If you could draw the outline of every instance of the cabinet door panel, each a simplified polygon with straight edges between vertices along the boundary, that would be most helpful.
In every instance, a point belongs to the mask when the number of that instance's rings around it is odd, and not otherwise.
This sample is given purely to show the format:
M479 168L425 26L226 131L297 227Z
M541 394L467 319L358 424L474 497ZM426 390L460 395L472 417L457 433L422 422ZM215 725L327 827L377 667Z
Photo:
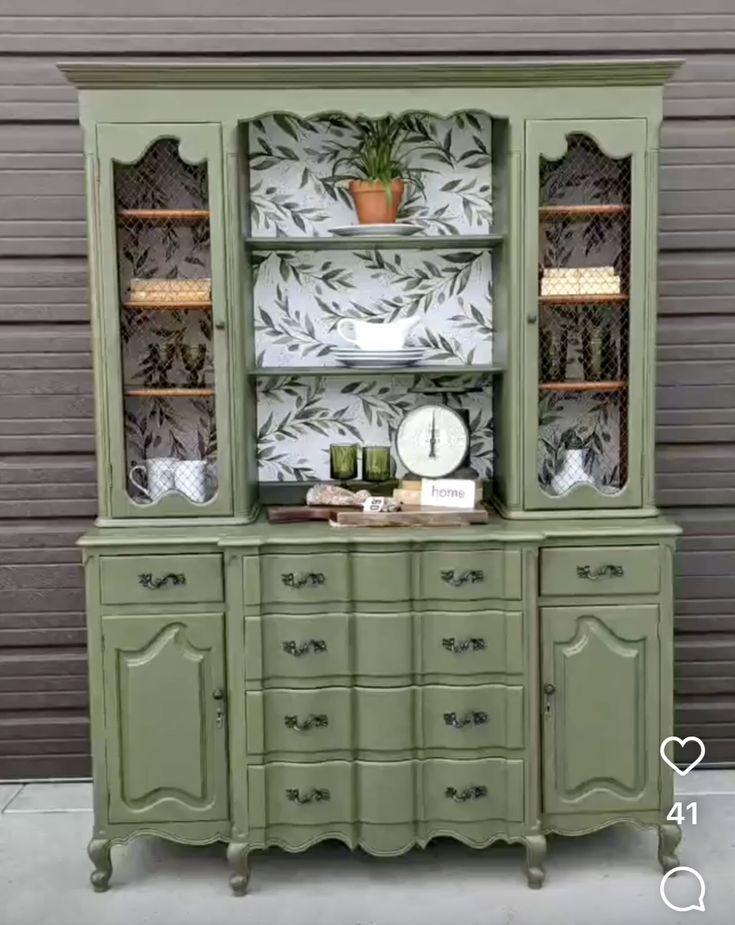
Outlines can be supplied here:
M216 124L103 124L98 126L99 185L99 253L102 302L100 336L104 338L106 413L111 472L110 499L113 516L164 516L230 514L232 507L228 428L228 396L224 206L221 128Z
M653 230L647 211L646 119L623 119L531 121L526 125L526 251L524 316L526 323L525 433L526 509L566 509L640 507L642 496L642 452L644 409L651 411L644 399L644 358L653 364L654 356L645 356L650 327L646 324L649 275L656 273L651 261Z
M617 812L656 809L659 802L659 675L658 608L654 606L542 608L544 726L544 806L547 813L574 812Z
M226 755L226 725L223 713L225 699L215 700L213 694L218 689L225 691L223 625L221 613L181 616L110 617L103 620L105 691L108 738L108 779L111 822L168 822L227 819L228 811Z

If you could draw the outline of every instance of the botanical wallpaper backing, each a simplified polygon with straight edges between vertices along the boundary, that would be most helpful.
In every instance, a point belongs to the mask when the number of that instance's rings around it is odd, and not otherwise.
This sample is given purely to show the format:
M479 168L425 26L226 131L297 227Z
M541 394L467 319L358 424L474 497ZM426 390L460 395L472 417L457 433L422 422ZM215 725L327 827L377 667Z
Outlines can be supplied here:
M254 254L254 316L257 366L339 366L331 351L346 344L335 330L339 319L416 319L407 342L426 348L425 362L463 365L492 363L492 265L489 250L377 251L356 240L355 250L283 251ZM398 378L323 379L292 376L258 383L258 446L261 480L324 478L329 476L328 449L330 443L387 444L404 413L428 396L411 391L414 377ZM307 122L279 113L249 123L251 235L256 237L329 236L332 227L357 223L352 202L343 182L332 182L336 159L355 143L356 132L348 117L330 114ZM492 226L490 141L491 121L485 114L468 112L441 119L421 113L411 117L409 167L421 171L423 190L408 185L398 220L420 224L428 235L485 234ZM481 390L451 397L450 403L471 409L474 464L485 476L489 471L492 449L491 395L486 381ZM476 376L466 384L477 387Z

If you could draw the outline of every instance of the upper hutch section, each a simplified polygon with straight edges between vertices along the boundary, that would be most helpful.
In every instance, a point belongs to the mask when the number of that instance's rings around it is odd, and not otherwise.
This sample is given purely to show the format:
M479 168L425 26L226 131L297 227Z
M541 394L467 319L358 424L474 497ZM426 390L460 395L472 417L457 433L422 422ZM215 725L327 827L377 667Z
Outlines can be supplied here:
M262 495L294 497L294 485L328 477L331 444L390 445L403 415L418 404L441 401L463 414L471 433L470 465L487 481L506 516L598 516L604 513L653 513L652 464L657 152L662 84L677 62L655 61L441 64L62 65L78 88L87 156L101 521L202 517L251 519ZM352 236L357 216L346 186L364 133L387 118L401 125L405 182L396 225L376 237ZM389 367L344 361L345 319L352 325L380 322L404 327L415 362Z

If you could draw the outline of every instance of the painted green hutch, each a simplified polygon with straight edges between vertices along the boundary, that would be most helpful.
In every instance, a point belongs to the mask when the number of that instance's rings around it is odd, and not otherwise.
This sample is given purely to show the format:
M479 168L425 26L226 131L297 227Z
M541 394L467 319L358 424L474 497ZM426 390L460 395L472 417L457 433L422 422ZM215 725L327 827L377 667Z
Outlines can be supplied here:
M107 889L112 845L145 833L193 844L227 842L234 892L246 892L249 851L273 845L295 852L332 837L377 855L396 855L447 834L480 849L500 839L525 845L529 885L542 886L547 833L581 835L621 821L658 828L661 866L675 867L679 828L665 820L673 799L671 770L659 760L659 742L672 733L672 561L677 528L659 516L654 503L654 366L658 150L663 84L678 62L663 60L495 62L69 63L61 69L79 91L86 165L99 485L98 524L81 539L86 575L94 784L93 886ZM457 528L335 529L328 524L269 524L260 505L302 502L308 483L326 478L331 442L387 443L405 412L438 396L470 421L471 461L498 513L487 525ZM355 140L359 119L402 114L421 184L411 186L398 217L422 226L419 234L353 240L330 230L356 221L336 167ZM413 337L426 356L416 368L347 368L335 362L338 320L415 317Z

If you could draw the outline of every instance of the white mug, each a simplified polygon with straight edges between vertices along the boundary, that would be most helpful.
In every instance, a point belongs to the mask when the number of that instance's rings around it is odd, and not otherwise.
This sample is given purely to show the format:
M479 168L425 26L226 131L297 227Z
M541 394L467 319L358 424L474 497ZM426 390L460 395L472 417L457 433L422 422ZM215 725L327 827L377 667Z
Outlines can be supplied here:
M150 502L155 502L165 495L171 493L175 487L174 483L177 460L171 457L157 457L146 459L145 465L139 464L134 466L130 469L129 476L131 482ZM136 480L135 475L139 471L143 473L147 487Z
M395 320L390 322L384 321L365 321L348 318L342 318L337 325L337 331L345 340L363 350L401 350L404 346L407 335L411 328L417 323L417 319L412 318Z
M208 461L196 459L186 459L177 461L174 473L174 487L192 501L198 503L204 503L207 499Z

